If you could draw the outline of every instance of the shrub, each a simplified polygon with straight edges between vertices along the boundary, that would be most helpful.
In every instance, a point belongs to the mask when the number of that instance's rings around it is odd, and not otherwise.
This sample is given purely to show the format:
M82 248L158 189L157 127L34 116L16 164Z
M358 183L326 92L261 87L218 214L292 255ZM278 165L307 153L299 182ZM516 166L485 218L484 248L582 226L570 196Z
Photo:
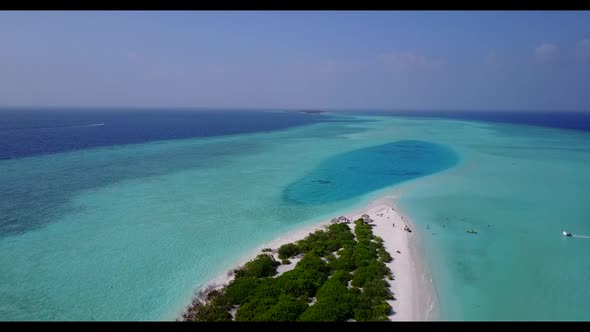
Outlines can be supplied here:
M317 271L323 273L328 273L330 270L330 268L319 256L312 252L307 254L298 262L296 268L304 270L310 270Z
M260 282L254 290L251 296L254 298L260 298L267 297L278 298L281 293L282 293L281 288L277 287L277 283L276 279L270 278L261 279Z
M277 274L276 267L280 264L271 255L265 254L260 254L253 260L246 263L242 269L236 270L235 274L236 278L240 278L250 276L260 278L273 276Z
M356 296L361 296L362 294L361 290L357 287L354 287L354 286L349 289L349 293Z
M328 226L328 230L330 233L345 234L351 234L349 226L345 224L341 223L336 223L338 224L332 224Z
M372 231L370 226L363 223L361 219L355 221L355 233L358 241L365 240L371 240L373 236L372 235Z
M355 247L354 256L354 263L356 267L361 267L369 265L371 261L375 259L375 253L372 251L366 246L360 243Z
M357 269L354 273L351 285L357 287L363 287L367 281L371 280L370 279L375 277L375 273L373 269L372 269L367 266L368 267L361 267Z
M207 296L207 303L197 307L195 313L195 321L230 321L232 318L228 311L231 309L231 303L226 295L222 292L217 290L212 290Z
M221 295L221 291L216 289L213 289L208 293L206 297L207 301L211 301L213 300Z
M336 281L345 286L347 286L349 281L352 279L352 275L349 272L345 271L337 271L330 277L329 281L331 280Z
M361 308L356 308L358 309L354 309L354 319L357 321L368 321L372 319L373 313L371 309Z
M334 254L331 253L326 256L324 257L327 259L328 263L333 261L337 258L336 257Z
M257 316L255 320L270 321L296 321L301 314L309 307L306 302L291 296L281 295L277 303L261 315Z
M300 248L301 252L305 253L309 252L314 249L317 251L324 253L325 249L325 242L328 238L326 232L320 230L309 234L306 238L301 240L297 242L297 246Z
M278 251L278 257L281 259L285 259L290 258L297 255L301 252L300 248L295 244L293 243L289 243L281 246Z
M287 265L291 264L291 261L288 259L282 259L281 262L282 265Z
M230 321L233 319L229 313L229 309L227 310L221 306L218 306L213 303L207 303L209 304L202 305L198 307L195 313L195 321Z
M380 248L378 251L380 259L384 262L387 263L391 262L393 259L389 252L384 249L385 248Z
M388 320L388 317L391 312L392 308L387 302L383 302L374 306L373 307L373 315L372 319L375 320Z
M317 303L310 307L301 318L302 320L317 321L342 321L353 317L353 313L352 309L357 305L360 291L349 292L347 285L351 277L349 272L345 271L337 271L319 288L316 294ZM316 306L318 308L311 309Z
M265 252L272 252L272 249L270 248L264 248L260 251Z
M280 288L283 293L289 295L296 297L308 298L314 295L316 290L317 290L317 286L310 280L294 278L283 278L280 283Z
M247 301L259 284L258 278L253 277L245 277L233 280L226 288L225 292L232 303L241 305Z
M283 274L276 279L276 287L286 294L296 297L310 297L314 296L316 291L323 283L327 277L327 275L318 271L306 270L296 267L296 268Z
M349 277L344 274L348 274L347 272L342 271L335 273L335 275L329 278L318 290L316 294L316 297L319 302L326 299L338 299L342 298L348 291L347 285Z
M235 320L238 321L248 321L261 320L260 317L263 317L264 313L277 303L277 299L269 297L264 297L260 298L255 298L239 307L236 313Z
M352 271L355 269L354 258L354 251L352 247L345 247L339 251L339 257L334 260L329 262L330 268L334 270Z
M389 273L389 269L381 263L374 261L369 264L369 265L358 268L354 273L351 285L358 287L364 287L366 283L374 279L382 279Z
M343 321L347 319L347 307L345 304L332 301L319 302L309 307L303 312L299 318L299 320L304 321Z
M355 244L354 237L347 225L343 224L333 224L327 227L326 226L326 231L318 231L311 233L304 239L297 242L297 245L303 253L315 252L318 256L323 257L341 248L346 245L350 245L351 246Z
M388 316L391 311L391 306L386 302L381 302L371 307L361 307L354 310L354 316L355 320L360 321L379 321L388 320Z
M363 288L363 295L370 298L374 301L380 301L392 299L392 296L390 291L387 282L382 279L372 279L365 284Z

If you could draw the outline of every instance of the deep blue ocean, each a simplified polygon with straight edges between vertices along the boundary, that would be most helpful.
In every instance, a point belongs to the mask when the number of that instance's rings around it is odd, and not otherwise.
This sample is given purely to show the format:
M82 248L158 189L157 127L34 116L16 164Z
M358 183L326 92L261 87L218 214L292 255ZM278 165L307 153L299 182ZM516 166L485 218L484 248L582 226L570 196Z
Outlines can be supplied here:
M329 118L295 112L268 112L221 110L165 110L86 109L82 110L70 109L22 110L0 109L0 159L10 159L43 154L114 145L142 143L153 141L249 133L285 129L291 127L331 120Z
M433 111L422 110L418 111L383 111L355 112L353 113L364 114L368 113L378 115L395 116L450 119L491 122L507 123L557 128L590 131L590 112L556 111Z
M0 109L0 160L105 146L141 143L153 141L250 133L285 129L290 127L335 120L331 117L284 111L204 110L171 110L165 109L139 110L115 109ZM412 117L456 119L520 124L590 131L590 112L547 112L439 111L365 111L352 113Z

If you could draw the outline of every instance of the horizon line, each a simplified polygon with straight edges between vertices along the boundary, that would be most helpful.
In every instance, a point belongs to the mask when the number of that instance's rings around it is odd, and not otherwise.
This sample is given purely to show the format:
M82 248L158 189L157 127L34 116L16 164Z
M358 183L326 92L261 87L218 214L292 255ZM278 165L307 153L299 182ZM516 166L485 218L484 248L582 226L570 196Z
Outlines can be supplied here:
M500 109L476 108L471 109L467 108L454 109L444 108L435 109L429 108L325 108L303 107L299 108L291 107L254 107L250 106L238 107L208 106L25 106L21 105L19 106L0 106L0 111L13 110L35 110L39 111L60 110L95 110L99 109L104 110L112 110L116 109L123 110L199 110L239 111L242 110L271 111L307 111L311 110L315 111L332 112L369 112L373 111L392 112L422 112L426 111L431 112L536 112L540 113L547 112L556 112L583 113L590 112L590 109L586 110L578 109L526 109L518 108L508 109L504 108Z

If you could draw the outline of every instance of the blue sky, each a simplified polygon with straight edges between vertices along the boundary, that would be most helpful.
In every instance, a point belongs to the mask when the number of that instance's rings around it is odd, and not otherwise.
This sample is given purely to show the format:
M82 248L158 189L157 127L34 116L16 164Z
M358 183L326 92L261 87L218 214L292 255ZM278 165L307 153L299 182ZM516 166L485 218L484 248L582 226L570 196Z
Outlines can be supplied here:
M186 107L366 109L443 109L480 110L485 109L590 110L590 12L480 12L474 11L452 12L297 12L214 12L172 11L152 12L6 12L0 12L0 106Z

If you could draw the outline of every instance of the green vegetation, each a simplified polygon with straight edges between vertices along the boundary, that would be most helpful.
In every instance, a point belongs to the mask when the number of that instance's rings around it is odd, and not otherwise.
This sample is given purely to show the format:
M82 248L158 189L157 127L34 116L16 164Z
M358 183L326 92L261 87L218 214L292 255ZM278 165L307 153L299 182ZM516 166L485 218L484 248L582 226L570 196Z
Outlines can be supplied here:
M289 258L302 254L302 258L293 269L278 276L276 268L280 264L271 255L262 254L235 271L235 279L222 290L209 292L206 304L199 304L190 312L195 314L188 320L203 321L232 321L229 311L236 308L235 321L344 321L352 319L359 321L369 321L386 320L391 308L386 301L394 298L389 289L389 285L386 279L392 280L391 272L384 264L393 260L383 246L383 239L373 236L371 227L358 219L355 223L354 235L346 224L332 224L323 231L312 232L303 240L281 246L277 252L283 264L290 264Z
M354 246L355 244L354 237L349 228L346 224L333 224L327 227L327 231L317 231L308 235L306 238L297 242L297 246L303 253L307 253L313 251L317 254L323 257L345 246Z
M228 313L231 308L231 302L228 301L227 297L217 290L213 290L208 294L207 298L207 302L205 305L201 305L196 308L194 317L195 317L194 321L224 321L231 320L231 315Z
M266 254L262 254L257 256L254 260L250 261L241 269L235 270L235 274L236 278L238 278L250 276L258 278L268 277L273 276L277 274L276 267L281 264L275 260L273 256Z
M280 259L284 259L291 258L297 255L301 252L300 251L299 247L295 244L294 243L290 243L281 246L278 251L278 256Z

